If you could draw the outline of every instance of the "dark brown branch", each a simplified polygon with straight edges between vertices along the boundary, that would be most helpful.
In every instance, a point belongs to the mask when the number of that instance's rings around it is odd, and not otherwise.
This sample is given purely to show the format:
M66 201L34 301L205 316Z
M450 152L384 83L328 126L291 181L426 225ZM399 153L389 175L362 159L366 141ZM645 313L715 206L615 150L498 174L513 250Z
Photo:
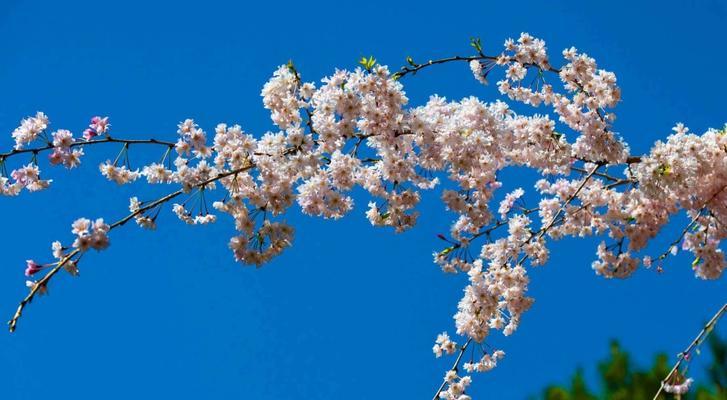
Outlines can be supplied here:
M409 74L415 74L421 70L431 66L453 62L470 62L474 60L485 60L495 62L499 57L481 54L480 55L465 57L459 56L455 56L433 60L430 60L422 64L416 64L409 66L404 66L400 68L401 69L392 75L396 79L400 79ZM543 69L539 66L532 63L523 63L522 65L527 68L531 67L535 67L539 69ZM560 73L560 69L551 67L546 71L556 73ZM508 57L507 62L517 62L517 60L511 57Z
M102 139L89 141L79 140L74 142L68 147L80 147L105 143L121 143L126 145L135 144L148 144L161 145L171 147L175 146L175 143L171 142L153 139L119 139L111 137L106 137ZM8 158L18 154L31 153L37 154L44 151L53 149L57 146L49 145L39 147L23 149L15 149L11 151L3 153L0 153L0 161L3 161Z

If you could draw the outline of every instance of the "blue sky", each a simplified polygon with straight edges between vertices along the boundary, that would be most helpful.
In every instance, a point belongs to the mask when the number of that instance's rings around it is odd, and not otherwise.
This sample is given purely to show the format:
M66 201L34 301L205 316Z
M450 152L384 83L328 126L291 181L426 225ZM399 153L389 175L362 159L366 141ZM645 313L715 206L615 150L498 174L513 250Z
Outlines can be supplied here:
M0 381L3 399L69 398L86 399L125 399L129 397L306 399L428 398L452 360L435 360L430 350L437 332L454 329L452 319L465 277L445 275L431 262L431 253L442 245L435 235L446 230L451 219L431 192L423 197L421 225L402 235L371 227L363 215L366 199L357 196L358 209L337 223L303 216L295 209L287 218L297 229L294 246L261 270L237 265L226 246L233 229L224 218L215 226L185 227L167 212L154 233L130 226L114 233L109 251L84 257L80 279L62 276L51 285L51 295L30 305L15 335L0 333ZM117 136L173 138L178 121L191 117L210 132L217 122L239 123L248 131L260 134L273 128L258 93L276 66L293 59L306 80L317 80L338 68L353 68L359 56L374 54L381 63L399 67L408 54L418 60L468 53L470 36L481 36L486 52L499 51L504 40L525 31L545 39L553 57L571 44L595 57L602 67L616 72L624 94L615 127L640 154L680 120L698 132L725 124L727 81L718 76L727 59L722 38L727 8L721 1L687 2L374 2L189 2L3 1L0 5L0 133L0 147L11 148L10 133L22 117L43 109L55 126L80 132L91 115L110 115ZM536 393L547 383L566 380L575 368L605 357L610 338L618 338L645 364L657 350L676 354L726 298L726 281L706 282L693 278L688 257L675 257L662 275L643 270L627 281L605 280L592 274L595 240L565 240L555 244L550 263L531 272L531 292L537 302L513 337L493 336L491 344L503 347L508 355L495 371L476 377L472 393L480 398L521 399ZM117 154L117 147L89 148L81 169L49 171L55 181L50 191L1 200L0 313L9 318L24 293L24 259L50 257L50 241L70 239L70 223L78 216L116 218L125 215L129 197L145 190L143 184L119 187L100 178L96 164ZM403 82L412 104L421 104L433 92L455 99L473 94L487 101L497 98L496 88L477 85L466 65L445 65ZM676 234L680 219L655 244L665 244Z

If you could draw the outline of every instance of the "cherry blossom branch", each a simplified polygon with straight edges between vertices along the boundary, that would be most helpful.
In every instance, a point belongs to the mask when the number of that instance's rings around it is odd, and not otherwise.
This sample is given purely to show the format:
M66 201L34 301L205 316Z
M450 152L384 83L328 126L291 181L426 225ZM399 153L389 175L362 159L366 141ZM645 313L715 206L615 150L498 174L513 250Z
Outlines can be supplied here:
M600 172L596 172L592 175L597 176L606 179L613 182L619 182L625 180L605 173ZM583 173L587 173L589 172L587 169L573 166L570 168L575 171Z
M680 233L675 240L674 240L667 246L666 250L657 257L657 260L661 260L665 259L672 250L674 248L678 245L690 229L697 223L698 219L702 216L702 212L704 211L705 207L701 208L703 209L698 210L696 214L685 227Z
M471 337L465 343L460 349L459 353L453 365L449 370L456 372L462 357L473 340ZM444 389L446 385L447 381L445 379L440 386L431 400L435 400L439 399L439 396Z
M43 292L47 287L48 281L76 255L80 253L80 249L75 249L58 262L45 276L35 283L28 294L20 303L14 315L8 322L10 333L14 332L16 328L17 322L22 315L22 313L26 305L30 303L38 292Z
M14 315L8 322L10 332L14 332L18 322L26 305L30 303L39 292L47 287L47 283L52 279L54 275L76 255L80 253L80 249L75 249L58 262L45 276L35 283L30 292L20 303ZM182 188L164 196L142 207L110 225L109 230L122 226L135 217L166 202L175 198L185 192ZM250 163L242 167L219 174L196 185L193 187L202 188L209 184L226 177L238 174L255 167L254 163Z
M680 233L677 238L668 245L665 251L658 256L656 260L662 260L666 258L672 250L674 248L679 244L691 228L696 224L711 201L715 199L719 194L727 188L727 185L712 195L697 212L695 215Z
M480 55L476 56L471 56L467 57L455 56L433 60L430 60L422 64L414 64L410 66L402 66L399 71L393 74L393 78L400 79L409 74L415 75L420 70L436 65L460 61L469 62L477 60L496 60L496 57L484 55Z
M167 141L159 140L153 138L147 139L122 139L108 136L98 140L93 140L87 141L83 140L75 141L67 147L91 146L90 145L106 143L119 143L127 145L136 144L145 144L162 145L171 147L175 146L175 143ZM47 144L49 145L34 148L16 149L4 153L0 153L0 161L3 161L8 158L19 154L30 153L37 154L44 151L53 149L57 147L52 144Z
M478 238L484 235L488 235L490 234L499 228L508 224L510 222L506 219L498 221L494 224L484 230L479 232L471 237L470 240ZM528 215L535 212L539 211L539 208L529 209L523 210L522 215Z
M409 74L415 75L419 71L428 67L454 62L468 62L483 60L496 64L516 63L526 68L537 68L540 73L544 71L560 74L562 69L551 67L546 59L547 68L541 65L531 62L524 63L520 61L515 57L509 57L504 55L496 56L487 55L483 53L478 39L473 39L472 45L478 51L478 55L469 57L455 56L426 61L428 62L421 64L416 63L409 57L406 58L410 66L402 66L399 71L392 74L392 78L397 80L402 78ZM604 132L609 132L607 119L601 109L594 109L600 121L604 124L603 128ZM628 156L625 161L626 164L638 164L641 160L641 156ZM574 81L579 90L590 96L591 95L583 86L580 82ZM580 160L593 163L602 161L592 160Z
M103 249L110 245L105 233L134 219L142 227L153 227L164 202L195 189L185 202L174 205L174 214L188 224L215 222L217 216L208 212L204 186L227 176L236 175L221 184L226 196L212 207L233 217L237 233L228 243L236 260L248 265L262 265L291 245L293 226L268 220L268 214L280 215L297 202L304 214L339 219L354 208L350 191L358 185L373 196L366 215L372 225L393 227L397 233L415 226L421 190L432 189L446 170L461 190L446 190L442 196L446 206L460 216L451 227L450 247L434 256L445 272L467 272L470 278L456 315L457 334L466 340L434 398L458 399L472 379L456 375L465 350L485 343L490 327L511 335L534 300L526 296L529 280L522 266L527 259L534 265L544 264L548 258L547 237L594 234L620 234L621 240L607 248L602 241L592 267L600 276L624 278L638 266L638 259L622 249L626 238L630 244L647 242L665 223L663 210L697 211L696 200L710 197L679 239L690 240L689 227L701 221L705 228L699 232L710 239L697 244L711 255L695 273L700 278L717 279L726 267L723 254L715 249L725 232L709 232L713 224L698 220L700 214L727 215L717 200L707 210L715 185L724 186L724 154L711 150L727 148L727 130L709 130L701 136L683 134L689 130L679 123L666 143L658 142L647 156L629 156L626 143L610 129L615 116L609 112L622 99L615 74L598 67L595 60L571 47L562 53L567 63L558 70L550 66L544 41L523 33L517 41L506 40L504 52L492 57L484 54L478 38L471 41L477 53L470 57L455 56L417 64L408 56L408 65L392 74L372 57L362 60L363 69L339 70L316 85L302 81L292 62L279 67L262 89L263 104L280 131L257 138L236 125L217 124L213 146L209 146L206 133L190 118L178 124L179 142L115 139L108 136L108 118L94 117L83 137L100 140L83 142L66 130L55 131L51 142L45 132L49 121L42 112L24 119L12 135L19 149L41 138L40 147L0 153L0 168L7 157L32 152L32 163L0 176L0 195L17 195L22 189L31 192L47 188L51 180L41 180L36 154L51 149L50 164L77 167L83 151L69 149L97 143L124 143L117 159L100 166L102 175L122 185L144 176L149 184L176 183L182 188L143 206L136 198L130 199L130 214L111 225L82 218L74 222L73 232L77 237L68 256L59 241L53 244L55 264L39 265L29 259L26 276L52 267L23 300L10 324L12 332L25 306L37 295L46 292L48 282L64 264L70 273L88 248ZM453 102L434 96L422 107L407 108L408 100L399 79L434 65L467 61L476 79L486 85L488 73L495 67L506 67L505 78L498 83L499 93L529 106L548 105L559 117L518 114L504 102L485 103L473 97ZM500 203L499 218L494 219L490 203L499 187L498 172L509 166L531 167L543 175L535 186L543 195L536 208L527 209L523 201L512 209L524 191L513 191ZM162 161L132 172L128 157L128 146L137 142L168 146ZM492 370L504 353L499 350L461 366L469 373ZM434 353L454 355L459 347L444 333L437 337ZM470 241L486 234L488 241L477 259L469 254ZM580 135L572 144L554 129L558 120ZM546 81L545 72L557 73L564 86L558 90ZM623 177L607 173L607 165L626 165ZM493 241L489 233L508 225L507 237ZM193 218L185 203L198 199L199 215ZM173 148L178 151L174 166L164 163ZM538 226L527 215L541 210ZM611 189L629 184L628 194ZM625 220L635 228L621 232ZM254 167L255 173L235 174ZM595 216L603 206L609 211Z
M422 64L410 63L410 66L402 66L399 71L393 74L392 77L399 80L409 74L415 75L419 71L431 66L454 62L469 62L479 60L497 61L498 57L480 53L480 55L466 57L456 56L426 61L428 62ZM560 73L560 69L551 67L546 71L556 73ZM529 67L540 67L531 63L526 63L522 66ZM514 58L508 57L504 60L507 62L512 62L516 61Z
M628 156L624 162L622 163L604 163L604 165L610 165L627 164L625 165L639 164L642 160L643 156ZM597 161L583 158L579 157L572 157L576 160L581 161L587 163L597 163Z
M518 248L521 249L534 239L539 240L558 222L562 222L565 217L558 219L569 204L572 203L587 183L597 172L604 164L598 163L593 167L583 179L576 190L567 198L547 225L535 232L531 232L527 240L523 241ZM488 228L472 236L469 240L473 240L484 235L488 235L497 229L508 224L508 220L500 220ZM463 246L461 242L456 243L444 250L447 253L460 248ZM517 261L517 265L521 265L529 258L525 255ZM526 210L522 215L527 215L540 209L537 208ZM578 212L588 205L584 205L575 212ZM623 182L617 182L620 184L629 182L628 180Z
M543 237L547 232L556 222L556 221L560 215L570 203L574 200L590 179L597 171L603 164L596 164L591 170L588 174L582 181L578 187L566 200L563 204L558 210L549 223L545 227L541 229L537 237L538 240Z
M688 361L691 351L701 344L712 331L720 319L727 311L727 303L725 303L702 329L699 333L683 352L679 353L677 362L675 363L673 367L667 375L662 381L660 387L652 399L657 400L659 396L665 388L666 384L679 369L681 365L685 360Z

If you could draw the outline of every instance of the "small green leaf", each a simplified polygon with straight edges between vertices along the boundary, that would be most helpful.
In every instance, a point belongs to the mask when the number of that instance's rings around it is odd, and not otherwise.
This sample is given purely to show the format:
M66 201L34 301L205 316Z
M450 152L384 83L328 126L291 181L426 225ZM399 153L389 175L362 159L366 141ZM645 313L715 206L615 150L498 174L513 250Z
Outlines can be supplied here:
M470 40L470 45L479 53L483 52L482 51L481 39L477 37L472 37Z
M692 263L692 267L696 267L701 261L701 257L698 257L694 259Z
M297 71L292 60L289 60L286 66L290 72L297 75Z
M411 56L407 56L406 59L407 63L412 66L414 67L418 66L417 65L413 60Z
M363 66L366 71L371 72L373 68L376 64L376 59L372 56L371 56L367 59L366 57L362 57L360 61L359 60L359 64Z
M672 169L670 165L666 164L662 164L656 169L656 173L661 176L668 176L672 173Z
M438 255L439 257L443 257L445 256L454 250L454 246L450 246L439 252Z

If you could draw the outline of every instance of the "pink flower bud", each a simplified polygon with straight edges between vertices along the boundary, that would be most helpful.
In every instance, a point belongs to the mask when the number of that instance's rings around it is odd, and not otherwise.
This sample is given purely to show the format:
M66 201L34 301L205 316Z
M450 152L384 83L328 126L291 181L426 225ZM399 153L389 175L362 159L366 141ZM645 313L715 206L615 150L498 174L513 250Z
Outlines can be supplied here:
M94 130L89 128L84 131L83 136L86 141L89 141L94 137L98 135Z
M30 276L42 270L43 267L32 260L26 260L26 264L27 266L25 272L25 276Z

